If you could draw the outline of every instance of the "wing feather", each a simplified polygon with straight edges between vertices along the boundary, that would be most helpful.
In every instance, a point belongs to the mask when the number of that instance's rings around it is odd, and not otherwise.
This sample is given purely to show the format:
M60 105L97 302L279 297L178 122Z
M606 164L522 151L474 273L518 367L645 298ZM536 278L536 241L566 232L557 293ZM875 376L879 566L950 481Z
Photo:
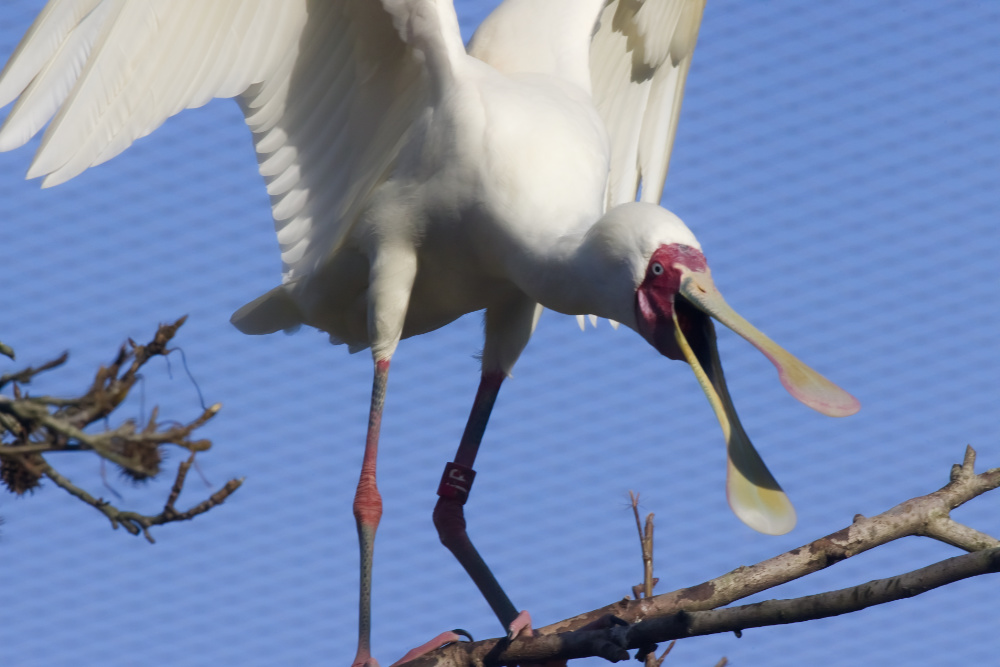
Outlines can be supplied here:
M21 145L52 117L28 177L45 176L44 186L56 185L120 153L136 139L153 131L171 114L204 104L213 97L239 92L267 76L277 53L271 41L271 62L258 62L257 68L233 67L238 54L262 46L248 44L246 38L281 25L280 15L298 15L300 30L305 18L304 2L217 0L150 0L138 3L125 0L53 0L45 7L0 78L0 101L22 94L0 133L0 148L8 149ZM272 32L274 41L288 42L295 34Z
M116 155L183 109L201 106L216 97L237 97L253 135L261 173L267 183L287 281L308 274L336 249L356 220L372 189L384 179L409 128L425 102L428 85L425 70L403 36L420 42L426 48L456 51L462 48L453 9L447 0L163 0L49 0L0 75L0 106L17 100L0 131L0 151L18 148L49 124L28 176L44 177L43 186L57 185Z
M611 140L611 165L607 197L607 207L636 200L659 203L666 177L686 80L706 0L610 0L603 9L591 46L591 75L595 102L607 126Z
M0 132L0 150L11 150L27 143L56 112L71 90L80 73L85 55L90 50L110 6L94 9L100 0L85 0L76 3L62 2L47 4L8 62L0 77L0 105L7 105L17 97L17 102Z

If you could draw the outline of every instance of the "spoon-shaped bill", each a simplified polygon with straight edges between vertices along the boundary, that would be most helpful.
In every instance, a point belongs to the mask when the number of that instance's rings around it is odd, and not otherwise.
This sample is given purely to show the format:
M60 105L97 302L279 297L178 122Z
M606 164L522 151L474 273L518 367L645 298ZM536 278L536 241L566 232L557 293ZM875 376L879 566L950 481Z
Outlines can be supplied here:
M828 416L840 417L852 415L859 410L860 404L857 399L806 365L758 330L729 306L715 286L709 271L692 271L678 264L683 273L679 293L694 305L744 338L762 352L777 368L781 383L792 396L806 405Z
M766 466L742 427L729 395L718 354L714 329L711 319L694 310L695 319L700 320L699 354L695 353L682 330L674 311L674 332L677 343L710 403L722 428L727 444L727 497L732 510L740 520L753 529L765 534L778 535L787 533L796 525L796 515L793 506Z

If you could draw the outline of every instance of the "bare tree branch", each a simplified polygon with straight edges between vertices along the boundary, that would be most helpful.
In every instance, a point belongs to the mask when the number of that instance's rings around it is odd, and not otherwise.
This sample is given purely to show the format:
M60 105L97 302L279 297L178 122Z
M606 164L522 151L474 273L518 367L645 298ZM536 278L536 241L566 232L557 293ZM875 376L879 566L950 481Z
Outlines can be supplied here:
M139 345L130 340L119 351L111 364L98 370L90 387L80 397L64 398L27 395L23 388L40 374L63 365L69 357L66 353L45 364L0 376L0 390L10 385L13 396L0 395L0 482L16 495L34 491L44 476L71 495L101 511L116 529L120 524L133 535L141 533L152 543L149 527L190 519L221 503L241 485L242 480L231 480L206 500L183 512L176 510L175 506L195 454L210 449L211 441L192 438L192 433L209 421L222 408L218 404L210 406L191 422L165 425L158 422L158 409L154 407L150 420L141 427L130 418L116 427L89 433L86 429L97 422L103 423L120 406L140 377L139 370L152 358L169 354L173 350L167 346L187 318L182 318L172 324L160 326L149 344ZM44 457L44 453L55 451L90 451L118 465L126 476L141 481L158 475L162 461L161 446L172 445L190 451L190 457L179 465L174 484L162 512L149 516L118 509L103 499L94 497L57 471Z
M938 517L930 520L921 534L938 540L966 551L973 552L1000 546L1000 541L971 527L959 523L948 517Z
M974 473L975 451L968 447L963 464L953 467L950 483L936 492L909 500L871 519L856 515L852 526L753 566L743 567L696 586L657 596L623 600L538 630L535 637L520 637L512 641L502 638L447 646L406 664L416 667L455 667L500 665L599 656L615 661L628 658L627 649L639 649L641 658L648 658L659 642L699 635L742 631L749 628L799 622L843 614L916 595L970 577L1000 571L1000 541L950 519L950 510L1000 485L1000 467L978 475ZM917 534L940 540L971 552L904 574L851 587L790 600L775 600L723 609L717 609L739 599L801 577L898 538Z
M739 632L751 628L807 621L850 613L869 607L915 596L936 588L971 577L1000 571L1000 548L992 548L950 558L898 576L875 580L856 586L793 599L773 600L726 609L677 613L671 617L647 620L632 626L628 634L628 641L631 648L670 639L727 632Z
M607 614L612 614L629 622L636 622L653 616L673 613L682 609L693 610L714 609L825 568L850 557L902 537L925 534L930 524L950 515L950 511L979 495L1000 486L1000 467L978 475L974 473L975 451L968 447L963 465L953 468L951 481L943 488L930 494L909 500L875 517L856 516L852 525L796 549L749 567L742 567L700 585L641 600L624 600L539 629L540 633L545 634L577 629Z

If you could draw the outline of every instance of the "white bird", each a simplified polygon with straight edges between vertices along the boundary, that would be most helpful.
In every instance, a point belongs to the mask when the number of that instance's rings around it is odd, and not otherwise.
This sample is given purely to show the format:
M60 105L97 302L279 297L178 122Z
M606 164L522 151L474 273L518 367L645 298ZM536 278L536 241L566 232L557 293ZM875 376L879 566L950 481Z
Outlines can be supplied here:
M451 0L49 0L0 76L0 106L17 100L0 133L0 151L18 148L50 122L28 175L54 186L118 154L173 114L220 97L237 97L252 135L266 182L283 262L282 284L238 310L232 320L243 333L262 334L307 324L356 351L370 347L375 367L369 427L354 507L361 551L361 599L357 664L374 664L369 647L371 560L381 506L375 476L379 429L390 361L401 339L438 329L466 313L486 309L482 381L455 460L446 467L434 516L442 541L455 553L506 627L521 628L522 620L466 536L462 510L474 473L471 469L497 393L532 334L542 306L567 314L602 316L636 331L665 356L690 363L722 426L727 443L727 494L738 517L760 532L780 534L793 528L795 512L741 428L723 379L710 315L755 345L777 366L781 382L798 400L832 417L853 414L858 401L777 346L728 307L714 286L698 240L676 216L658 206L705 0L505 0L481 26L466 51Z

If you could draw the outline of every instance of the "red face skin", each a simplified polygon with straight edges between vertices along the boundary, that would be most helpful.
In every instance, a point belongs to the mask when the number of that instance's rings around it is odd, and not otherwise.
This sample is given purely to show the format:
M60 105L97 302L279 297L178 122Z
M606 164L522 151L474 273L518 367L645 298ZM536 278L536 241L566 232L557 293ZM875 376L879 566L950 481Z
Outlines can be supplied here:
M707 270L707 262L699 249L679 244L660 246L651 256L644 279L636 291L636 315L639 333L663 355L675 360L685 360L675 338L673 316L675 309L682 331L690 342L697 339L707 317L682 297L677 298L682 275L675 265L681 265L692 271L703 272Z

